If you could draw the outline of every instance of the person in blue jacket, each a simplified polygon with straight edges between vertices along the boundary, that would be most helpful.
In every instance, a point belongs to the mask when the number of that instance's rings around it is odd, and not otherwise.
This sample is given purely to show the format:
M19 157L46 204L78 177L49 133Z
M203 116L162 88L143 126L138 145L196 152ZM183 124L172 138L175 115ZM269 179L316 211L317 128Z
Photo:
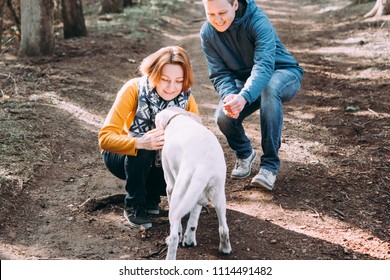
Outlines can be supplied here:
M261 144L263 153L260 162L259 172L251 181L251 185L273 190L280 165L278 153L281 143L283 120L283 103L292 99L298 92L301 86L303 70L291 54L286 50L269 19L262 9L256 5L255 0L203 0L207 20L200 29L201 45L208 67L209 77L220 97L220 101L216 113L216 121L220 130L225 136L230 147L234 150L237 160L231 174L231 178L240 179L248 177L251 173L252 164L257 156L243 127L243 119L260 109Z

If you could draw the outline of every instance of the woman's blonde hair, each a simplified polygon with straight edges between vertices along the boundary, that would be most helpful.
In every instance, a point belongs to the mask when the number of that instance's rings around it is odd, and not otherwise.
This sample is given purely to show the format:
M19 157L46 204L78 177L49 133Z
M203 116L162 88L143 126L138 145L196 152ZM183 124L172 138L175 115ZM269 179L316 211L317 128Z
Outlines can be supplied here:
M167 64L174 64L179 65L182 67L184 75L183 84L183 92L187 92L191 87L194 81L192 69L188 54L184 49L178 46L168 46L162 48L146 57L140 65L139 69L142 74L148 76L149 82L152 87L155 87L161 80L162 72L162 68Z

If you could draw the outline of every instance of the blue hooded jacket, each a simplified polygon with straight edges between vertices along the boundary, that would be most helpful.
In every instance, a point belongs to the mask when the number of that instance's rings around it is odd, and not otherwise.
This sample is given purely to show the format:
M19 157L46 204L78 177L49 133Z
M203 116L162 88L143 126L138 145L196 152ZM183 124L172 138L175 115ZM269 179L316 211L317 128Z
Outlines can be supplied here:
M278 36L269 19L262 9L257 6L254 0L246 0L246 10L245 7L245 0L239 0L239 8L237 9L235 18L230 27L225 32L218 32L209 22L205 22L201 28L200 33L202 49L205 56L209 71L209 77L222 100L227 96L231 94L241 94L249 104L258 99L276 69L288 69L294 72L302 80L303 70L295 59L285 48ZM245 85L241 90L237 88L235 79L242 81Z

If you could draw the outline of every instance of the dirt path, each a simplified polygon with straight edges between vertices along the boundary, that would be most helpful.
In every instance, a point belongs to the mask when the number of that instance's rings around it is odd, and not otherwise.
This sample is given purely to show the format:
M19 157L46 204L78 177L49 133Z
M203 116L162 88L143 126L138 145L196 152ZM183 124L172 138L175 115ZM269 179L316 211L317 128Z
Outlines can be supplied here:
M178 259L390 259L390 153L389 149L390 107L390 73L388 69L390 53L389 18L376 22L356 20L372 7L365 5L347 8L330 5L341 1L276 1L257 1L270 16L285 44L306 70L301 94L285 106L285 128L281 151L282 165L275 192L270 193L244 188L250 182L227 181L228 220L234 254L221 257L218 252L217 218L212 208L201 214L197 248L179 248ZM153 228L146 232L130 229L122 215L122 203L115 203L95 211L88 211L81 205L88 199L123 193L123 182L114 178L102 165L97 144L97 133L118 89L128 78L138 75L137 67L143 57L163 45L176 44L184 46L191 56L196 79L193 89L206 125L217 135L225 148L229 174L234 162L233 154L213 122L217 99L209 81L198 34L204 15L200 0L180 3L172 15L167 12L174 8L162 1L158 9L131 8L107 22L96 20L97 1L85 1L89 4L85 10L90 35L86 38L65 41L58 38L55 56L36 59L20 59L11 48L0 57L0 80L8 98L1 104L0 117L0 259L161 259L165 254L164 240L168 233L167 216L156 218ZM251 116L245 124L256 148L260 154L259 116Z

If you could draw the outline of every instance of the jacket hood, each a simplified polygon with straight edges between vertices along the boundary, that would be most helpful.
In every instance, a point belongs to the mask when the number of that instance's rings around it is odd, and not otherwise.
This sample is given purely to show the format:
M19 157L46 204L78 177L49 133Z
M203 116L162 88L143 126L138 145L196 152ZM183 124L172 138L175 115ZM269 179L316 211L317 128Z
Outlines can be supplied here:
M236 12L236 17L233 22L231 27L235 25L235 26L239 26L240 25L250 16L254 13L256 9L256 5L254 1L255 0L238 0L239 4L239 7L237 11Z

